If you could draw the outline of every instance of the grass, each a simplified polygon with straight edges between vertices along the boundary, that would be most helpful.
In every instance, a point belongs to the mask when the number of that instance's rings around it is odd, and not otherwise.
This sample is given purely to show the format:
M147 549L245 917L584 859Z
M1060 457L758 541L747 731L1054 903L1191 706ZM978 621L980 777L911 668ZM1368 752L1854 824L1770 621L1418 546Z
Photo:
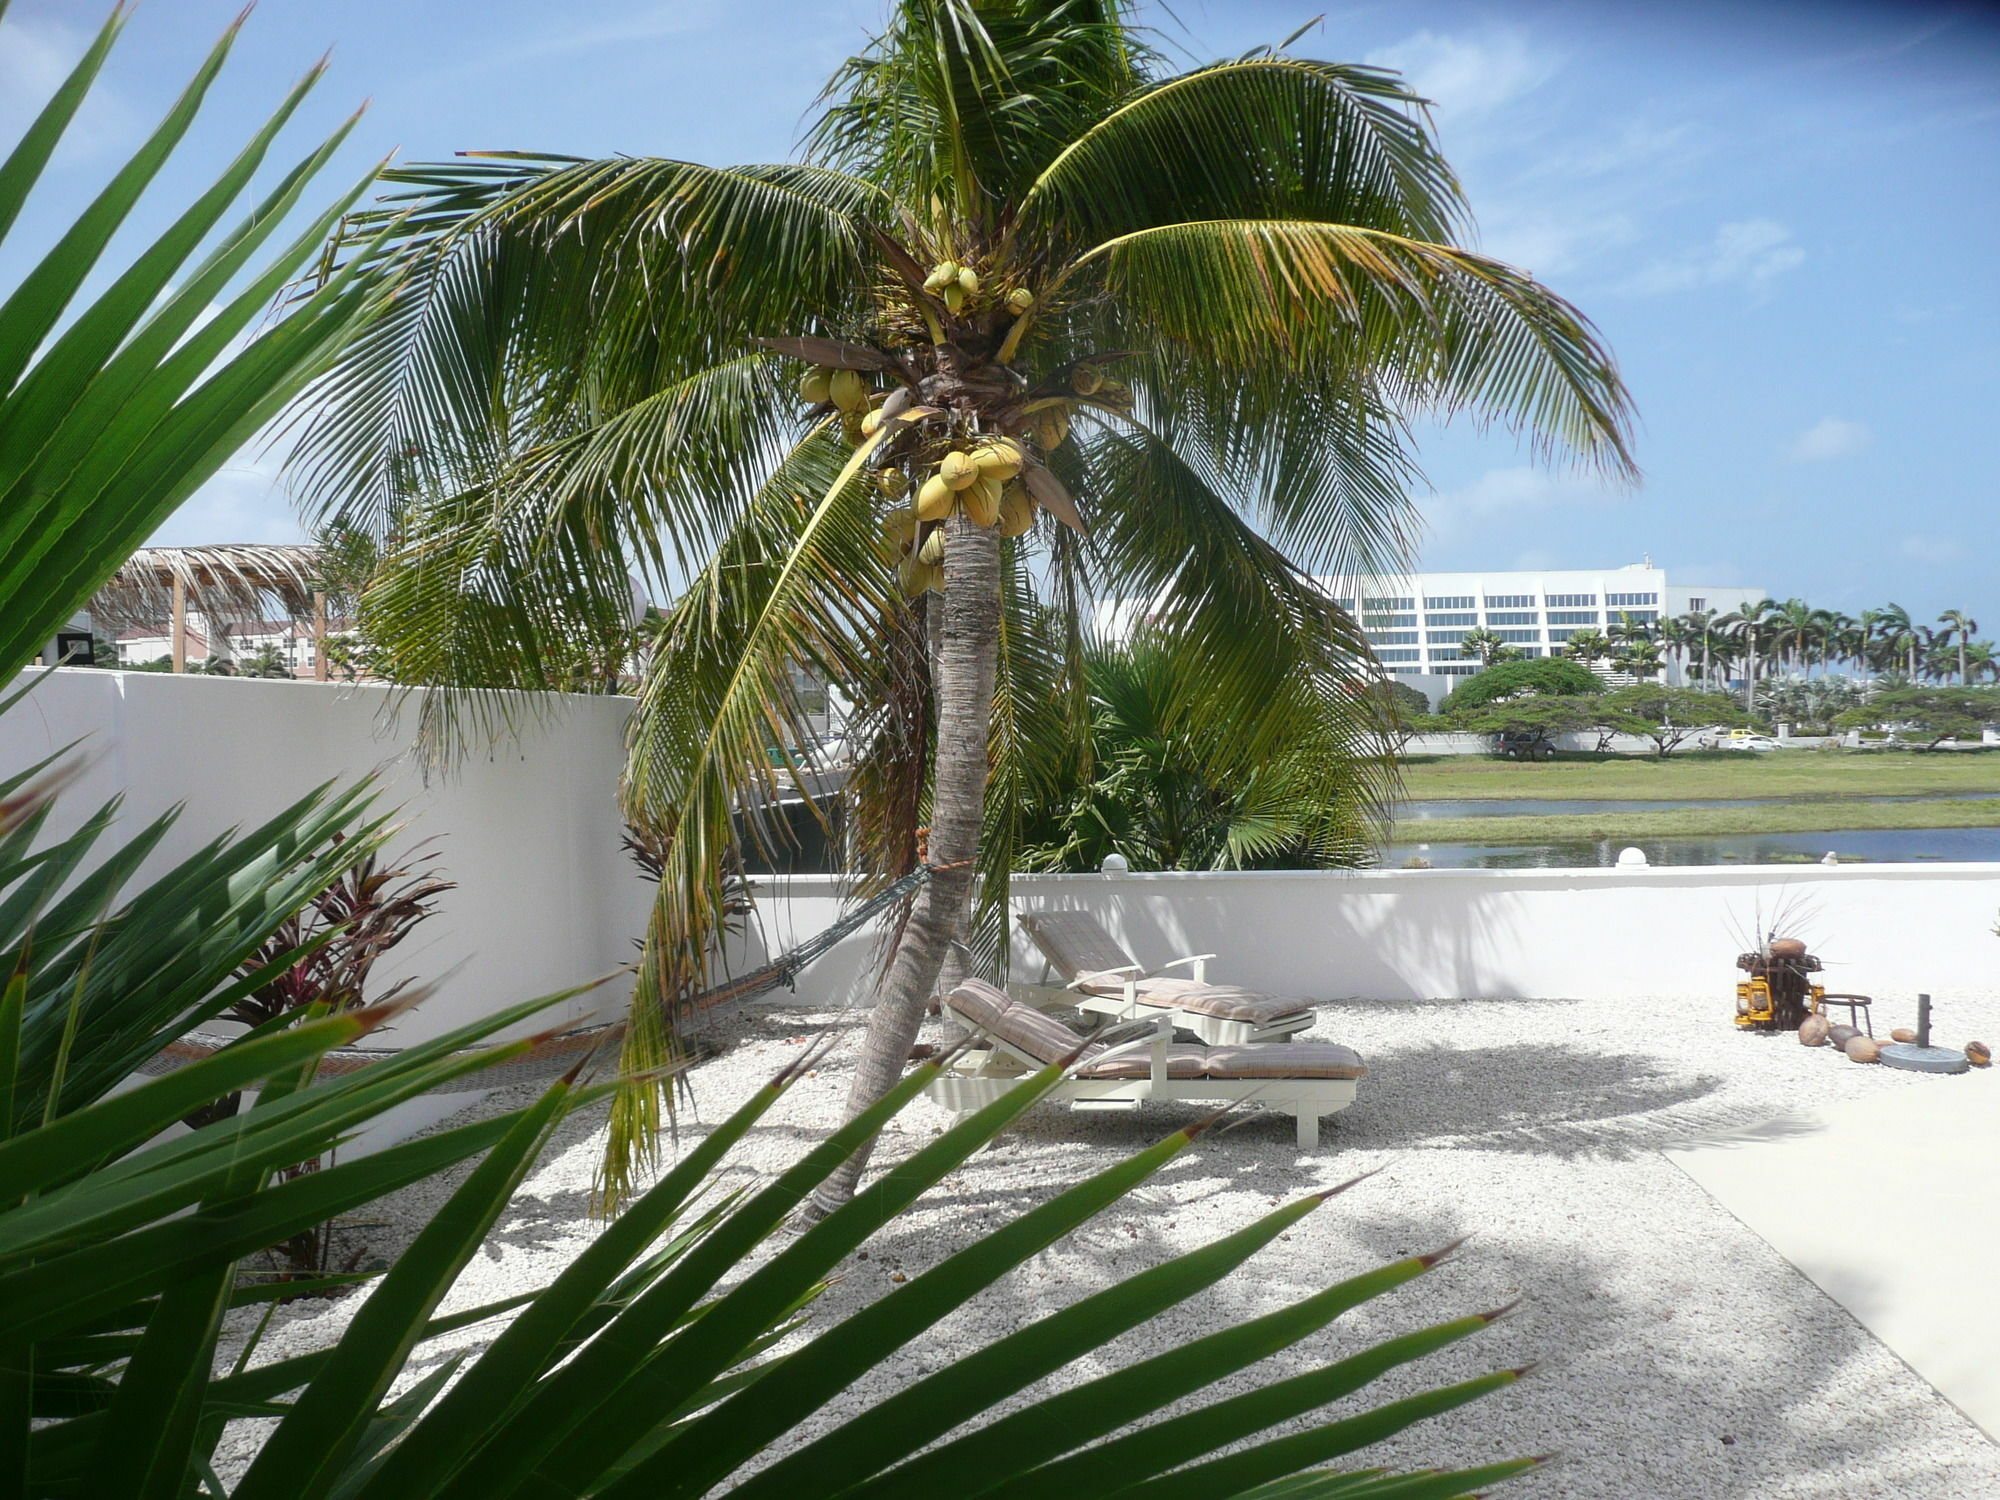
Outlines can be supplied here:
M1900 803L1849 803L1831 817L1825 803L1812 801L1626 813L1443 819L1401 823L1394 832L1398 842L1452 843L1498 845L1644 839L1660 837L1865 830L2000 827L2000 796L1991 799Z
M1547 762L1521 762L1482 756L1416 757L1402 765L1406 794L1411 800L1604 798L1621 800L1780 797L1832 799L1860 796L1917 796L1975 792L2000 793L2000 752L1944 752L1789 750L1772 752L1683 752L1667 758L1574 755ZM1966 824L1905 821L1845 824L1849 827L1940 827ZM1731 826L1727 831L1780 831L1777 824ZM1825 826L1822 809L1798 827Z

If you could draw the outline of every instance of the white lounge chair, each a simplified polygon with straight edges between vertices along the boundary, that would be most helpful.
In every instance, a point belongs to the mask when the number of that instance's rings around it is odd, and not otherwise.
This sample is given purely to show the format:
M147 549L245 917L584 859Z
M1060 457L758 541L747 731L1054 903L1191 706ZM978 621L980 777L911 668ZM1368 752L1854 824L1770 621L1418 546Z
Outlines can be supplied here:
M1175 1026L1191 1031L1210 1044L1240 1044L1279 1041L1311 1026L1313 1019L1310 1001L1206 982L1206 963L1215 953L1178 958L1150 972L1117 942L1090 913L1071 909L1023 913L1017 923L1045 957L1042 984L1014 986L1017 996L1033 1004L1065 1003L1104 1017L1132 1022L1170 1011ZM1171 976L1163 971L1191 966L1192 977ZM1060 989L1045 983L1051 969L1064 980Z
M1089 1041L1056 1018L1010 997L983 980L969 979L942 1000L947 1010L973 1033L991 1040L989 1046L967 1049L927 1091L937 1101L958 1112L969 1112L993 1101L1031 1072L1073 1056L1072 1071L1052 1094L1077 1110L1135 1110L1148 1099L1205 1103L1256 1101L1296 1116L1298 1147L1308 1151L1319 1145L1319 1119L1351 1106L1366 1068L1353 1050L1336 1044L1288 1042L1207 1047L1172 1044L1172 1017L1156 1011L1150 1040L1119 1047Z

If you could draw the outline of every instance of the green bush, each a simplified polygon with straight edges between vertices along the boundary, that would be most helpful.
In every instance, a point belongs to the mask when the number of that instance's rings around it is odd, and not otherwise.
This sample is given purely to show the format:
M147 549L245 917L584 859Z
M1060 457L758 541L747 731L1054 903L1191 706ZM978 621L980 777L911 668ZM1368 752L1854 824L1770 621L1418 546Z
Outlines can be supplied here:
M1448 718L1503 698L1532 694L1576 696L1602 692L1604 683L1586 667L1574 661L1552 657L1499 663L1469 677L1440 702L1438 713Z

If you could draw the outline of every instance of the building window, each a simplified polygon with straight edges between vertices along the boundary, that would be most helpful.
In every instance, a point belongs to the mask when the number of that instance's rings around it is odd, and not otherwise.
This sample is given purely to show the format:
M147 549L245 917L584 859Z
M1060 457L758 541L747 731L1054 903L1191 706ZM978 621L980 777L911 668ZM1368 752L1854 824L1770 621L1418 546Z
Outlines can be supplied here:
M1364 597L1363 601L1364 609L1372 611L1395 611L1412 610L1416 607L1414 598L1404 597Z
M1333 601L1337 608L1350 614L1354 611L1355 599L1350 598L1335 598Z
M1418 634L1415 630L1401 631L1369 632L1366 639L1373 645L1413 645L1417 643Z
M1510 643L1531 642L1540 642L1542 638L1541 631L1533 629L1503 629L1493 632L1501 641Z
M1413 614L1368 614L1363 616L1364 628L1370 630L1414 627L1417 622L1417 617Z
M1701 597L1689 597L1688 606L1690 612L1704 612L1707 608L1707 601Z
M1431 645L1456 644L1462 641L1468 632L1462 629L1432 630L1426 632L1426 640Z
M1477 613L1428 614L1424 622L1429 626L1472 626L1478 623Z
M1434 675L1457 676L1464 676L1471 675L1481 669L1471 665L1441 665L1434 668Z
M1538 612L1506 612L1504 613L1489 613L1486 623L1490 625L1530 625L1539 623Z
M1539 646L1524 646L1517 648L1521 656L1529 659L1540 658L1543 654L1543 649Z
M1533 594L1524 595L1486 596L1484 600L1485 609L1511 609L1532 608L1536 606L1536 598Z
M1658 611L1649 609L1639 609L1637 610L1622 610L1616 611L1619 620L1630 622L1649 622L1658 620Z
M1440 596L1424 598L1425 609L1436 610L1469 610L1475 607L1475 598L1471 596Z
M1389 669L1393 675L1404 676L1415 676L1424 675L1422 667L1408 667L1398 666Z
M1609 607L1657 605L1658 601L1657 593L1612 593L1605 596L1605 603Z
M1573 628L1553 628L1548 631L1548 637L1551 642L1559 644L1566 642L1579 631Z
M1390 649L1377 651L1376 656L1381 662L1416 662L1421 660L1421 652L1414 649Z
M1550 594L1545 601L1550 608L1590 608L1597 605L1597 597L1593 594Z
M1548 615L1548 624L1553 625L1567 625L1571 626L1598 625L1600 621L1597 611L1552 611Z

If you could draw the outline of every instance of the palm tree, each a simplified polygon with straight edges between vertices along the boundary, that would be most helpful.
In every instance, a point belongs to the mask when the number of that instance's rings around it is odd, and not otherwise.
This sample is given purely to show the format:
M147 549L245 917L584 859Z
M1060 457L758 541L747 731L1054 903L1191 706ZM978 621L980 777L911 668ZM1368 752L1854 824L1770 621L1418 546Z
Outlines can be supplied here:
M1960 643L1961 680L1968 685L1976 677L2000 678L2000 655L1991 641L1975 640Z
M1760 654L1768 651L1768 640L1772 625L1772 617L1780 608L1776 601L1767 598L1720 617L1716 624L1741 648L1746 665L1745 692L1745 708L1753 710Z
M401 536L363 602L363 628L400 681L470 690L430 696L431 728L447 739L492 729L506 688L556 685L621 651L632 571L674 602L645 658L622 798L667 859L628 1028L627 1062L658 1063L678 1000L698 987L725 910L723 874L742 835L737 814L769 797L796 723L792 668L843 684L867 733L850 789L860 859L875 882L927 864L873 1007L849 1105L878 1098L900 1073L949 948L964 931L1000 963L1017 813L1038 756L1075 755L1088 736L1080 619L1094 593L1140 600L1189 681L1221 699L1253 702L1295 673L1319 682L1330 714L1355 712L1350 684L1374 671L1356 625L1313 587L1311 572L1400 572L1412 523L1400 431L1413 413L1474 408L1530 428L1543 446L1627 474L1626 395L1607 351L1583 316L1525 274L1461 247L1466 209L1411 93L1393 74L1270 50L1171 75L1117 0L897 0L882 32L830 82L802 164L718 168L670 159L492 156L402 170L401 302L322 388L296 473L326 514ZM629 1150L659 1118L654 1096L623 1102L613 1149Z
M1951 608L1940 615L1938 622L1943 628L1936 633L1938 644L1956 644L1958 680L1961 686L1967 685L1967 647L1979 628L1978 623L1959 610Z
M1923 640L1923 628L1915 624L1906 609L1892 602L1875 612L1874 628L1876 641L1881 645L1889 661L1894 662L1907 677L1914 679L1917 674L1917 656Z
M1466 631L1459 645L1461 657L1478 660L1482 668L1490 667L1497 662L1518 657L1520 653L1502 640L1497 631L1485 626L1478 626Z

